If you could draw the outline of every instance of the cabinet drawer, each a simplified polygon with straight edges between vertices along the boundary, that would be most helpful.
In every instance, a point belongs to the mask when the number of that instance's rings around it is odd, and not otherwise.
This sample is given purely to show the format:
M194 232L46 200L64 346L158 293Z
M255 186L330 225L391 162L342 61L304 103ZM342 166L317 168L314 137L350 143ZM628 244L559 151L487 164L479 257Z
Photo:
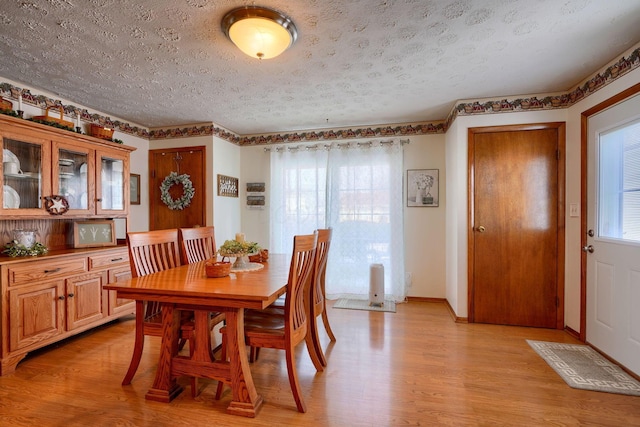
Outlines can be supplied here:
M89 269L92 270L100 269L109 268L116 266L127 265L129 264L128 251L124 250L120 252L114 252L107 254L95 255L89 256Z
M80 257L71 259L62 259L40 262L31 262L20 264L10 266L8 270L9 276L9 285L17 285L52 278L61 277L88 271L87 266L87 257Z

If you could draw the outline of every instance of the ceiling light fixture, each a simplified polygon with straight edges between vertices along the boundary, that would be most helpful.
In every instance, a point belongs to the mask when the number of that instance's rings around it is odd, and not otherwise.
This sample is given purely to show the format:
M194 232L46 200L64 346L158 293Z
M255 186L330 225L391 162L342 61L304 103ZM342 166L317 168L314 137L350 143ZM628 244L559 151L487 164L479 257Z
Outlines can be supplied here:
M242 51L253 58L264 59L274 58L282 53L296 41L297 35L297 30L295 25L289 17L275 10L257 6L247 6L233 9L225 15L221 24L224 34Z

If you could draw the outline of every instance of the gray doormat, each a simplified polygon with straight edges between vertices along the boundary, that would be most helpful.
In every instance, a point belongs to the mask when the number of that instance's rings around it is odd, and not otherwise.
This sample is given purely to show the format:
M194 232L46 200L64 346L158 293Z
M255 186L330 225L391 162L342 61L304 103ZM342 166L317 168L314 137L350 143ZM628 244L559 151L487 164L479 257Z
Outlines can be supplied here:
M385 300L383 306L373 306L369 305L369 300L352 299L342 298L334 302L333 308L347 309L364 310L372 311L391 312L395 313L396 311L395 302L391 300Z
M527 340L528 344L557 372L570 387L574 388L636 396L640 396L640 382L629 375L618 366L609 361L592 348L586 345L580 345L548 342Z

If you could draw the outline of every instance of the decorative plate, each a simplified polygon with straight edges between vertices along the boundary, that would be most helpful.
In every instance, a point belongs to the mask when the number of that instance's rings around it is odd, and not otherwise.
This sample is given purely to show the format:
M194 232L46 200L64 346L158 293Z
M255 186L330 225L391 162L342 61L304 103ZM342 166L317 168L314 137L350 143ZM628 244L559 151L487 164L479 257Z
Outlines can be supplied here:
M19 208L20 202L20 197L18 193L14 189L8 185L3 185L3 208L7 208L14 209Z
M69 208L69 204L65 197L58 195L54 195L49 197L45 197L45 209L52 215L61 215L67 212Z

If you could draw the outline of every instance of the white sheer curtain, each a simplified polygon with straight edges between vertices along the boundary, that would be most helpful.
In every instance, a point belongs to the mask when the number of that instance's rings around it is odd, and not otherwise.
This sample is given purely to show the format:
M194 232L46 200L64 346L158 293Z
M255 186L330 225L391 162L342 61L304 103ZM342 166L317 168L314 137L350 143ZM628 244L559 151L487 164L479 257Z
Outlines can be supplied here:
M348 147L341 143L329 152L329 159L327 224L334 229L327 267L326 292L329 297L369 295L369 271L371 263L380 263L384 266L385 296L401 302L406 295L404 280L403 196L403 183L402 144L398 141L381 143L350 143Z
M402 301L406 295L404 280L403 203L403 186L402 143L398 141L376 142L336 143L314 149L300 148L271 150L271 250L275 253L290 253L293 235L311 233L315 228L333 227L333 234L327 269L326 290L329 298L346 297L368 298L369 288L369 268L372 263L384 264L386 298Z
M271 190L270 203L270 251L274 253L291 254L293 249L293 236L300 234L310 234L316 229L325 227L326 185L326 171L328 155L328 151L322 148L310 149L300 146L294 147L282 147L271 150L271 179L270 186Z

